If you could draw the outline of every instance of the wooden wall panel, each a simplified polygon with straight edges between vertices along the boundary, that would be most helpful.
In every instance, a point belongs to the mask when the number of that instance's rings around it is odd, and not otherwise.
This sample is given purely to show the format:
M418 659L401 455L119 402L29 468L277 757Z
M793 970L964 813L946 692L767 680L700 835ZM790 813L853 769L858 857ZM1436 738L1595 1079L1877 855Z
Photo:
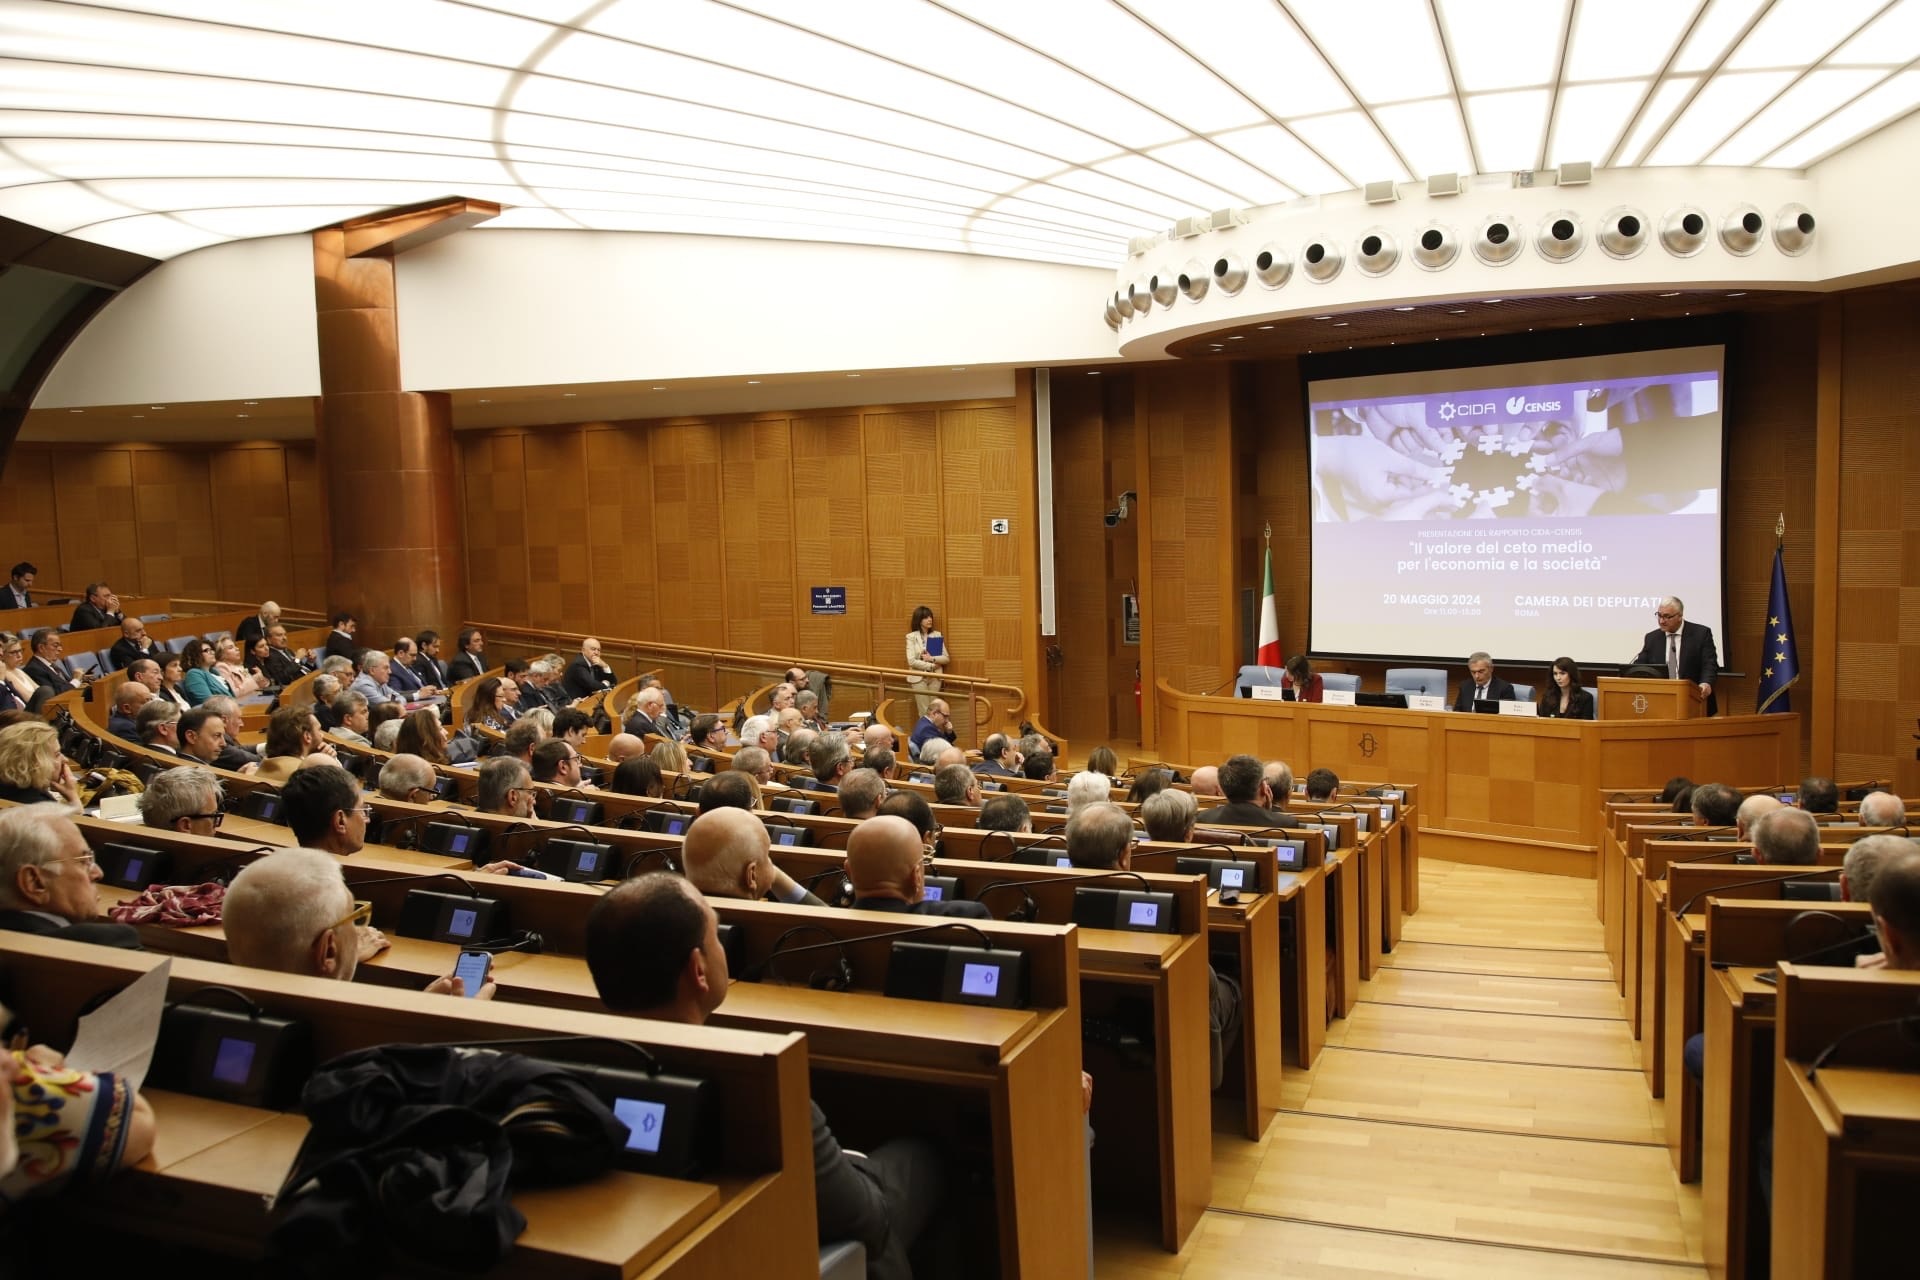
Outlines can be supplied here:
M1102 617L1107 663L1104 697L1111 729L1101 739L1140 741L1142 712L1134 694L1136 676L1142 672L1143 644L1124 642L1123 596L1140 592L1143 510L1136 500L1127 519L1109 530L1104 523L1104 514L1124 491L1141 491L1133 411L1134 379L1104 375L1095 381L1105 384L1110 436L1105 461L1104 497L1092 523L1092 531L1102 539L1106 566Z
M131 450L120 448L97 448L62 452L55 467L56 525L61 553L61 575L74 581L59 584L77 591L93 580L105 581L118 590L146 591L141 572L140 535L136 512Z
M1299 365L1296 360L1269 361L1249 371L1236 403L1235 430L1236 473L1244 480L1252 477L1250 500L1242 505L1238 523L1235 595L1243 588L1254 590L1256 611L1264 567L1263 527L1271 525L1277 621L1283 658L1307 652L1310 603L1311 504L1309 498L1306 433ZM1253 625L1257 644L1258 614Z
M1135 423L1146 438L1136 441L1136 453L1142 460L1141 492L1145 533L1143 578L1149 580L1143 625L1152 630L1152 673L1182 689L1201 691L1217 688L1233 673L1228 664L1235 634L1230 532L1232 527L1231 432L1226 367L1168 367L1144 371L1137 379Z
M604 635L637 637L659 635L658 597L655 588L648 433L630 426L593 424L585 434L583 487L587 496L588 552L593 593L592 630Z
M804 415L791 421L792 487L796 653L862 664L873 661L865 473L861 420L858 414ZM845 587L847 594L845 615L813 615L809 590L815 586Z
M151 594L173 594L202 598L219 598L220 587L215 559L209 455L203 451L140 449L131 452L134 493L133 515L138 534L141 590Z
M1054 705L1049 709L1049 725L1073 741L1103 741L1113 733L1108 605L1110 586L1109 535L1102 516L1109 507L1108 462L1118 419L1107 414L1107 385L1126 379L1078 376L1070 371L1057 371L1052 380L1052 452L1054 519L1056 638L1064 659L1055 679ZM1132 411L1130 395L1124 403L1129 419Z
M1038 621L1027 608L1025 565L1031 559L1032 531L1017 497L1031 484L1032 435L1030 422L1021 422L1012 404L941 410L939 470L943 524L945 633L956 647L953 670L1011 684L1021 684L1024 639ZM1008 534L990 533L991 519L1008 519Z
M585 430L577 426L528 432L524 437L526 521L527 610L530 616L550 618L556 630L587 631L593 628L590 542L588 524Z
M214 450L209 456L208 484L214 497L211 510L219 577L218 598L248 602L275 599L285 607L289 601L280 598L292 585L294 528L289 507L287 451L277 446L237 446Z
M725 563L725 647L748 652L787 653L794 652L796 599L804 589L794 578L795 555L788 529L793 500L791 437L787 419L740 419L720 424L718 432L722 502L721 542Z
M324 506L320 495L315 446L310 442L285 446L282 452L286 475L288 520L292 534L288 557L292 566L292 581L278 601L284 605L295 604L316 611L325 611L332 606L327 597L326 557L328 544Z
M870 412L863 416L868 515L870 623L872 661L891 666L905 666L904 640L913 610L924 603L935 610L937 627L946 632L941 594L943 581L936 413L932 410ZM956 672L981 659L955 647L952 661Z
M710 644L723 636L726 583L720 537L731 516L721 503L717 432L710 423L692 423L657 426L650 441L654 495L655 579L661 602L659 639L675 644Z
M476 438L473 447L464 450L463 490L470 612L478 619L510 621L528 616L524 432L503 431Z
M9 571L12 565L25 560L38 568L38 582L47 587L66 587L57 528L53 451L47 447L15 442L5 459L5 473L0 478L0 571ZM84 577L74 589L84 586Z

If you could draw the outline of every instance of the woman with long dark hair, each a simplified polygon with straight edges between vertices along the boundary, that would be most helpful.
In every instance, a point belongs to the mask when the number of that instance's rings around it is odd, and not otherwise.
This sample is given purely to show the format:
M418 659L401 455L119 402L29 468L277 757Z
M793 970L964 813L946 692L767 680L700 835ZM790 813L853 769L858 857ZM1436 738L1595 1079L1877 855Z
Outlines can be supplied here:
M929 672L934 674L909 676L908 681L912 686L917 709L920 716L924 717L942 686L937 674L948 665L950 656L946 651L944 638L935 627L935 615L930 607L923 605L915 608L905 646L906 665L915 672Z
M1536 713L1541 717L1562 718L1593 719L1595 715L1594 700L1582 685L1581 673L1576 663L1570 657L1559 657L1552 664L1549 682L1539 695Z

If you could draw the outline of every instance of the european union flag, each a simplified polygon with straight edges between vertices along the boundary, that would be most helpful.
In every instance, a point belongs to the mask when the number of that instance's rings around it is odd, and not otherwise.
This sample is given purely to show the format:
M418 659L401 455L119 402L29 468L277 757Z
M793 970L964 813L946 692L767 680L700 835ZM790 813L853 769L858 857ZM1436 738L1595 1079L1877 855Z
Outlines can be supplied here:
M1782 549L1776 547L1761 658L1761 674L1757 691L1757 713L1790 712L1789 688L1798 680L1797 652L1791 620Z

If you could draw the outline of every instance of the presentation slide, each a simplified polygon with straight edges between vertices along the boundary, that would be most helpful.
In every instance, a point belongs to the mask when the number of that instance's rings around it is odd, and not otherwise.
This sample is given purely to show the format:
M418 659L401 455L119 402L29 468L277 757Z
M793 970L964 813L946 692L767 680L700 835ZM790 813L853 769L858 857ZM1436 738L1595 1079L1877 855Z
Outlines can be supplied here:
M1663 596L1680 597L1689 620L1712 626L1721 645L1721 495L1723 346L1700 346L1558 360L1314 381L1307 384L1313 509L1311 650L1316 653L1460 661L1480 649L1500 660L1547 662L1558 656L1612 666L1633 658Z

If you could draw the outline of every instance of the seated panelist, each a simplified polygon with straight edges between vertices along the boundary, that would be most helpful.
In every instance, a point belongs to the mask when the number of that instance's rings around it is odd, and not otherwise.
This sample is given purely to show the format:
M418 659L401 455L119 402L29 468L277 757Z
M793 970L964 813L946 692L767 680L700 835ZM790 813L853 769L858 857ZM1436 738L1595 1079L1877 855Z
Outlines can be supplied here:
M1537 713L1540 717L1590 719L1595 717L1594 699L1583 686L1581 673L1577 664L1570 657L1559 657L1552 664L1549 682L1539 695Z
M1454 707L1455 711L1470 711L1475 703L1513 700L1516 696L1514 686L1508 681L1495 675L1492 660L1486 652L1478 651L1469 656L1468 665L1469 679L1461 685Z

